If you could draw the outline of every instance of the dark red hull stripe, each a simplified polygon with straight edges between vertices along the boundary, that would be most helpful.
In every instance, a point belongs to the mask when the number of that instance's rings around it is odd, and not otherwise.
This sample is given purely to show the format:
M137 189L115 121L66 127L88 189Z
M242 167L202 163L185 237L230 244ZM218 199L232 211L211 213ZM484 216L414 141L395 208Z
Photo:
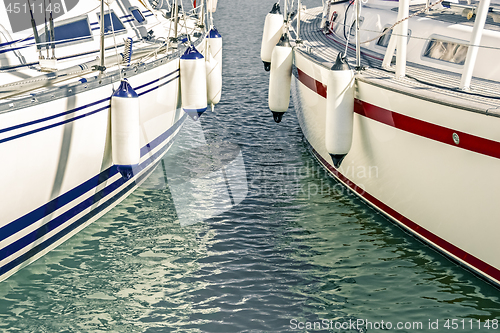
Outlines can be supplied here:
M360 100L355 100L354 112L366 117L404 131L446 144L451 145L474 152L496 158L500 158L500 142L490 140L427 122L410 117L384 109ZM454 132L459 136L459 144L454 144L453 137Z
M327 97L327 86L320 82L316 80L302 71L298 68L297 67L298 77L300 82L301 82L308 87L308 88L317 93L321 96L325 98Z
M463 261L478 271L496 280L497 285L500 280L500 270L492 266L478 258L469 254L463 250L443 239L404 216L382 202L358 186L342 174L328 162L308 143L313 153L320 162L335 176L363 198L385 214L393 218L408 228L415 234L434 244L444 250Z
M481 154L496 158L500 158L500 142L494 141L469 134L464 132L458 131L414 118L382 108L376 106L361 100L355 99L354 112L360 115L407 132L427 138L436 141ZM326 98L326 85L316 80L297 68L299 81L321 96ZM453 138L455 132L459 138L459 145L455 144Z
M487 155L500 158L500 143L488 140L429 123L399 114L380 108L356 99L355 108L355 112L369 118L406 131L451 145L455 145L452 138L452 133L457 133L460 137L460 147ZM500 270L472 255L434 234L396 211L370 194L343 175L328 162L309 144L313 153L316 157L332 174L367 201L386 214L396 220L417 235L425 239L429 242L437 246L463 261L478 271L495 279L497 283L500 281ZM297 68L299 75L299 80L313 91L317 92L314 88L320 85L326 88L322 83L309 76ZM481 146L494 144L495 149ZM315 80L314 84L310 83Z

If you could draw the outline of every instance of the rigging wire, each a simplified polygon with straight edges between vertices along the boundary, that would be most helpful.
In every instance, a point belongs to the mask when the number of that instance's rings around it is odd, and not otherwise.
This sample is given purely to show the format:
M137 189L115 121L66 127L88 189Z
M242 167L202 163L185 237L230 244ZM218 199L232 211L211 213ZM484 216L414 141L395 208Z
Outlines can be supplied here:
M41 59L43 58L42 51L42 47L40 43L40 39L38 34L38 30L36 26L36 24L33 13L31 5L29 1L30 0L27 0L28 4L29 12L30 10L32 28L33 30L33 34L35 41L36 47L39 52L39 59ZM25 39L31 38L31 36L27 37ZM12 43L15 45L17 42Z
M107 2L106 2L108 9L108 13L110 20L111 24L111 28L113 37L114 45L116 56L116 58L120 80L121 82L123 79L123 75L121 67L121 61L119 61L119 57L118 50L117 46L115 33L112 15L111 14L110 4ZM104 17L100 18L104 20ZM132 46L133 45L129 46L132 47ZM104 0L100 0L102 1Z
M347 41L348 37L346 36L346 32L345 30L346 26L347 14L350 7L354 2L355 1L349 1L349 3L344 14L344 18L343 29L344 37ZM350 26L351 28L352 26L353 21L354 23L354 19ZM351 32L349 29L349 36ZM354 13L354 11L352 15L353 17Z
M46 0L43 0L43 7L44 5L43 11L45 23L45 45L47 54L47 58L48 60L50 56L49 53L49 49L50 37L48 32L47 17L46 8L47 10L46 4Z

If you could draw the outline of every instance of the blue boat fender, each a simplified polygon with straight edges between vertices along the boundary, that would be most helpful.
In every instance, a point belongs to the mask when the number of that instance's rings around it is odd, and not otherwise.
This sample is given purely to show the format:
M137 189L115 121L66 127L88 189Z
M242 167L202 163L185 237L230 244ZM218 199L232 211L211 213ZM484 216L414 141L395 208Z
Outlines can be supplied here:
M190 45L180 59L180 78L181 92L182 108L193 120L197 120L207 109L207 77L205 59L201 53L192 45Z
M111 98L111 138L112 160L124 178L128 179L132 177L132 169L138 165L140 161L140 106L139 97L127 80L123 79L120 84L119 88L115 90Z

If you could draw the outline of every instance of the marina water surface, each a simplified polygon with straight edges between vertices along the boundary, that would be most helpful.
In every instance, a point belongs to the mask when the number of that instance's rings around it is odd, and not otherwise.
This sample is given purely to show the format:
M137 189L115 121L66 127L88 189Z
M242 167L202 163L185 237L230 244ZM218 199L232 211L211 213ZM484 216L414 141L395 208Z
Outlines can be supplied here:
M214 113L207 113L196 123L188 119L172 150L154 174L120 205L65 243L0 284L0 332L280 332L299 331L348 332L382 331L393 332L478 332L499 331L500 291L407 234L370 208L331 179L307 150L292 106L280 124L275 124L267 107L267 76L259 57L263 20L273 1L222 1L216 13L219 31L224 39L223 96ZM211 169L214 156L225 165L231 162L237 173L225 179L230 199L226 205L214 195L202 194L212 185L205 175L221 170L221 165ZM183 171L184 181L175 182L172 172L176 162ZM202 193L183 204L184 191ZM190 203L198 206L199 214L191 217ZM368 177L376 177L376 169L366 171ZM318 6L321 2L309 1L308 6Z

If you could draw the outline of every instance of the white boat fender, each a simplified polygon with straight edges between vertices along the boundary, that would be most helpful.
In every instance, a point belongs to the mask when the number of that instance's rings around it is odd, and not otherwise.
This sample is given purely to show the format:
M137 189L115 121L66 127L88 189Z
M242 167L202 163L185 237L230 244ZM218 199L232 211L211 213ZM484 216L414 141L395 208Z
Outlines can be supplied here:
M335 63L332 67L328 74L327 89L326 117L325 122L325 146L332 159L334 166L339 168L343 160L348 153L352 145L353 131L354 101L354 73L341 53L339 52Z
M220 68L220 66L209 51L206 56L207 90L207 104L212 105L213 110L213 106L219 103L221 98L222 80L222 74Z
M218 0L208 0L207 3L207 12L211 13L215 13L217 8L217 4Z
M182 106L184 110L193 120L197 120L207 109L207 79L205 59L201 53L200 54L192 44L186 50L180 59L180 76L181 94Z
M222 37L218 31L213 25L208 33L207 38L207 39L209 46L210 49L213 56L220 66L221 70L222 68L222 48L223 44L222 41Z
M271 11L266 15L261 46L261 59L264 64L265 71L270 71L271 65L272 52L275 46L278 42L282 33L284 24L284 20L282 15L281 15L279 3L275 3Z
M139 97L127 80L123 79L118 89L115 90L111 98L111 140L112 158L113 164L117 166L118 170L125 179L130 179L133 175L133 168L137 167L140 161L140 106Z
M281 122L284 113L288 110L290 98L290 94L292 71L292 64L293 60L292 49L287 34L283 34L273 51L272 55L271 70L269 82L269 95L268 97L269 107L273 114L273 117L276 123Z
M221 98L222 84L222 37L219 33L216 28L212 26L207 36L208 52L206 52L207 92L207 103L212 105L212 111L215 104L218 104Z

